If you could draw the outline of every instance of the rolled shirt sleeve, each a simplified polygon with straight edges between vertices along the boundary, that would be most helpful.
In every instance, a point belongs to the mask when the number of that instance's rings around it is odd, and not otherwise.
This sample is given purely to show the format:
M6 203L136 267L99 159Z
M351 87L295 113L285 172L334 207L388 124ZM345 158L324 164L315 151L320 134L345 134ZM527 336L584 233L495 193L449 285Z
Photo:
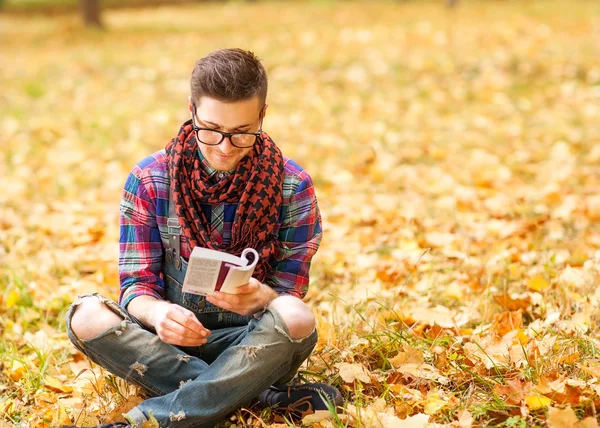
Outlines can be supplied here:
M120 241L119 264L120 292L119 303L126 308L130 301L141 295L149 295L164 301L164 284L161 274L163 251L160 233L156 221L156 206L155 201L151 196L154 192L152 188L152 182L148 176L144 177L144 172L136 165L129 175L125 184L120 205Z

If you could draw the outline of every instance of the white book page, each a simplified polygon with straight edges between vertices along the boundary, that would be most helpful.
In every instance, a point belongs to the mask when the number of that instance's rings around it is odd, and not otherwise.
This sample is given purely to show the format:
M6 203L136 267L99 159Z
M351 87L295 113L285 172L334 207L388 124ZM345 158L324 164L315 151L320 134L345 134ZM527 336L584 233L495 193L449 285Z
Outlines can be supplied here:
M228 273L220 290L227 293L235 294L238 287L247 283L252 276L259 257L257 252L254 249L248 248L242 252L241 258L244 264L243 266L237 266L231 265ZM248 257L252 257L252 262L250 265ZM252 254L252 256L247 255Z
M246 264L246 261L234 255L224 252L201 247L194 247L194 248L190 256L190 260L193 258L197 258L218 260L229 263L236 264L234 265Z
M185 293L189 293L201 295L207 295L213 293L215 288L222 262L217 259L206 259L194 257L190 257L182 290Z

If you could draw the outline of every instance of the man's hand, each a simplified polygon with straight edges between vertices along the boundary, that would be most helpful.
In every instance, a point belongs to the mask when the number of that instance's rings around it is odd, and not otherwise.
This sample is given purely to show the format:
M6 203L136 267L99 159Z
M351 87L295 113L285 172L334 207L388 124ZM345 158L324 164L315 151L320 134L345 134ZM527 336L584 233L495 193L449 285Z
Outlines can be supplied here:
M167 301L163 301L154 305L154 310L151 321L160 339L165 343L182 346L199 346L206 343L210 332L202 324L191 311L179 305Z
M267 306L271 301L279 296L273 289L253 278L246 284L238 287L235 294L220 292L216 292L205 298L214 305L241 315L250 315L255 313Z

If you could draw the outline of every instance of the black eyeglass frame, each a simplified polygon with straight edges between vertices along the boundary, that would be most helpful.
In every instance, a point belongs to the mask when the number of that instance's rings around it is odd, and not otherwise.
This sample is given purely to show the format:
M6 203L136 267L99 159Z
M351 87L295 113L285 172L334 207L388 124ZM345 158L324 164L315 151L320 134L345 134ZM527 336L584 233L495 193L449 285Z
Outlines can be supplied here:
M195 123L196 115L196 108L194 103L192 103L193 108L192 127L196 137L197 141L205 145L212 146L217 146L222 143L225 138L229 138L230 143L237 148L248 148L253 146L256 140L251 144L246 146L240 146L233 142L232 136L237 135L254 135L258 139L262 132L262 128L264 117L262 119L261 117L264 110L264 105L259 114L260 124L258 132L239 132L229 133L220 131L215 129L202 127L198 127ZM218 143L207 143L201 140L199 136L198 131L207 131L216 132L221 134L221 138Z

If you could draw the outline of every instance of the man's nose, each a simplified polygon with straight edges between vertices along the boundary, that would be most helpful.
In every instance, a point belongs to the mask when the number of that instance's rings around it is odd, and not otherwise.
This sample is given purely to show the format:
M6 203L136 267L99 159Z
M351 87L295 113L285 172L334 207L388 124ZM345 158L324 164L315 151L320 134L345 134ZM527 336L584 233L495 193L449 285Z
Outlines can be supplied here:
M231 143L231 137L227 136L222 140L222 141L219 146L219 148L221 152L226 154L230 153L235 150L235 146Z

